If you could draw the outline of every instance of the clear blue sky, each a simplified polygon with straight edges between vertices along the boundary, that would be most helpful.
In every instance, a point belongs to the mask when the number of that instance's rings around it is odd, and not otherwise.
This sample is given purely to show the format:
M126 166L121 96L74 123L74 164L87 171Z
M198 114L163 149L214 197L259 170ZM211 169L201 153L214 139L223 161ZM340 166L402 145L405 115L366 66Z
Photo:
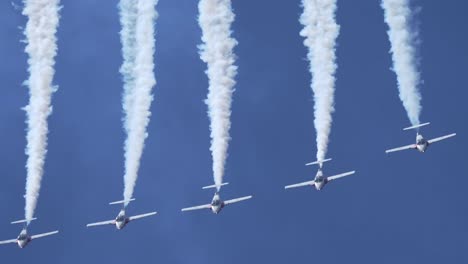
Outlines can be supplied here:
M232 1L237 16L232 28L239 43L236 49L239 71L232 109L231 141L225 180L231 182L222 192L224 198L253 194L255 199L227 208L219 216L203 211L181 214L180 208L210 201L213 193L200 188L212 182L208 121L204 101L207 91L206 65L199 59L197 51L201 33L197 23L197 0L161 0L158 7L155 71L157 82L147 143L135 192L136 201L127 211L134 214L157 210L160 215L131 224L120 232L111 226L86 230L85 223L114 218L119 209L106 204L121 198L123 189L123 140L121 101L122 85L119 69L121 62L117 1L64 0L58 35L59 50L54 83L60 88L53 98L54 113L50 118L49 146L42 188L36 215L39 219L30 226L31 233L60 229L60 235L33 242L23 251L12 245L0 247L0 261L19 263L259 263L467 263L468 212L466 204L468 179L465 165L468 128L466 122L468 92L465 88L468 39L466 32L466 1L416 1L420 7L423 109L421 121L433 123L422 131L429 138L457 131L457 137L435 145L425 155L412 151L385 155L384 149L414 142L415 134L401 131L409 122L398 96L395 76L392 71L388 40L379 1L338 1L337 21L341 25L337 53L336 107L328 156L335 159L326 166L326 174L355 169L357 174L329 185L321 192L308 188L284 191L284 185L311 179L316 169L303 165L315 158L315 131L313 125L313 104L305 48L299 35L300 1ZM27 78L22 29L27 20L5 0L0 5L0 156L0 239L16 238L20 228L8 223L23 216L25 175L25 114L21 109L28 101L27 89L20 84Z

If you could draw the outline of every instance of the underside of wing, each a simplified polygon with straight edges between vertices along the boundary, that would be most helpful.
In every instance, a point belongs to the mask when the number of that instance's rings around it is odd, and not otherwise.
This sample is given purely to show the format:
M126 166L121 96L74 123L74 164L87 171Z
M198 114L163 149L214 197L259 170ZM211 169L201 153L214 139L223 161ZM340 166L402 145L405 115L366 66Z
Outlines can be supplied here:
M44 237L52 235L59 233L58 229L57 231L54 231L46 233L39 234L31 236L31 239L35 239Z
M252 198L251 194L250 196L246 196L242 197L229 200L224 201L225 206L226 205L238 202L244 201Z
M456 133L452 133L454 134L451 134L444 136L428 140L428 143L431 144L435 142L436 142L446 139L453 137L457 134Z
M286 186L285 185L285 189L295 188L300 187L314 185L315 183L315 181L306 181L308 182L297 183L299 184L294 184Z
M104 225L113 225L115 224L115 220L108 220L110 221L105 221L93 223L87 224L87 227L99 226Z
M209 209L211 208L211 204L205 204L207 205L203 205L191 207L181 209L181 211L190 211L194 210Z
M146 217L153 216L151 215L155 215L158 213L156 212L153 212L149 213L138 215L133 216L129 217L129 219L130 221L143 218Z
M327 177L327 180L330 181L338 179L344 177L351 175L355 173L355 171L351 171L349 172L343 173Z
M414 144L410 144L412 145L409 145L401 147L391 149L384 151L387 153L399 151L410 149L412 149L416 148L416 145Z
M8 240L0 241L0 245L3 244L17 243L16 242L18 241L15 239L12 239Z

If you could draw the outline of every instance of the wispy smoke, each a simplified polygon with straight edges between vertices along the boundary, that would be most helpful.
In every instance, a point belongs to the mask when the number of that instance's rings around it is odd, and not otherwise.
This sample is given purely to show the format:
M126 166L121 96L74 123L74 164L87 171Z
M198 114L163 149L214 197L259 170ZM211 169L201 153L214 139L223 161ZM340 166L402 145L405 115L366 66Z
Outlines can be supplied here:
M413 15L409 6L408 0L382 0L382 7L385 13L385 20L389 27L388 35L391 45L391 50L393 61L393 70L396 72L401 101L402 101L412 125L418 125L420 122L419 118L421 110L421 96L417 86L420 84L420 75L417 69L417 65L415 44L417 43L417 32L412 31L411 19Z
M124 198L126 206L132 197L137 178L145 140L147 136L147 126L149 122L151 113L150 108L153 99L152 90L156 83L153 71L154 67L153 59L155 42L154 33L154 22L157 16L155 8L158 0L121 0L119 5L120 11L122 29L121 33L122 51L124 60L121 69L124 81L123 108L124 112L124 127L127 134L127 138L124 145L125 153Z
M34 215L41 184L41 180L43 175L43 170L47 149L47 141L48 127L47 118L52 113L51 102L51 96L54 90L52 83L54 72L55 57L57 52L56 33L59 20L59 0L25 0L22 14L28 17L28 21L24 33L26 37L27 46L25 50L29 57L28 64L29 78L25 83L29 88L30 99L28 105L24 108L27 114L27 145L26 149L27 159L27 177L25 199L25 218L29 224Z
M335 52L336 39L339 33L339 27L335 21L336 0L302 0L302 4L304 9L300 19L301 24L305 26L300 33L301 36L305 37L304 44L308 49L308 58L310 62L310 71L312 75L312 80L311 85L314 95L314 112L315 118L314 122L317 134L317 160L324 160L326 155L331 127L334 108L335 73L337 66L335 62L336 57Z
M225 164L227 156L228 143L230 139L229 132L231 124L230 120L232 96L237 68L234 64L235 60L235 56L232 49L237 45L237 41L231 37L231 25L234 19L230 0L200 0L199 5L199 24L202 30L202 39L203 43L200 47L200 54L201 58L207 65L206 73L209 80L209 92L205 102L208 106L208 114L211 122L210 126L211 132L211 145L210 149L212 153L214 182L219 192L223 179Z

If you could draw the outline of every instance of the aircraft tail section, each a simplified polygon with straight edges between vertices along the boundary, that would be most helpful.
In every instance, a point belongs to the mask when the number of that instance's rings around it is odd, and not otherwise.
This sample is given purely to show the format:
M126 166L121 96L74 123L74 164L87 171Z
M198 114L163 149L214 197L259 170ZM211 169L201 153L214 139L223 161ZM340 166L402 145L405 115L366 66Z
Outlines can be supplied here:
M28 223L28 219L21 219L23 220L19 220L11 222L11 224L16 224L27 223L27 221ZM30 221L36 220L38 218L33 218L29 220Z
M202 187L202 189L209 189L216 188L216 183L215 185L211 185ZM228 185L229 184L227 181L226 183L222 183L220 186Z
M330 158L328 159L320 160L319 162L319 160L305 164L307 166L313 165L317 165L317 164L321 166L324 162L331 161L332 159Z
M132 198L128 200L122 200L109 203L109 205L122 204L126 203L127 202L131 202L135 200L135 198Z
M416 129L421 127L426 126L430 124L430 122L426 122L428 123L425 123L417 125L404 128L403 130L407 130Z

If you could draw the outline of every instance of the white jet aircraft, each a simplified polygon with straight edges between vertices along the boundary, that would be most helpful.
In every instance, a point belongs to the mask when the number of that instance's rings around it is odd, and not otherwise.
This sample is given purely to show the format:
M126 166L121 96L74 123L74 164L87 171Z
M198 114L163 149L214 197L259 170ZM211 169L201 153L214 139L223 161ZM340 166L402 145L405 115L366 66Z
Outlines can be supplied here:
M246 200L250 199L254 196L246 196L234 199L223 201L223 199L222 201L218 192L215 192L211 203L203 205L186 208L181 209L181 211L189 211L193 210L210 209L215 214L217 214L227 205ZM204 189L216 188L216 185L209 185L211 186L206 186L201 189ZM227 185L229 183L222 183L221 186Z
M0 245L1 244L18 243L17 244L19 248L23 248L27 246L32 240L56 234L60 231L56 231L29 236L27 232L27 226L26 224L16 239L7 240L3 241L0 241ZM19 220L11 223L11 224L26 223L27 223L27 220ZM30 221L38 219L34 218Z
M316 190L322 190L327 183L334 180L347 176L351 175L355 173L355 171L352 171L335 175L326 177L323 174L322 169L322 165L323 163L331 160L332 159L326 159L322 161L317 161L309 163L306 164L306 166L319 164L319 168L315 177L314 180L291 185L285 186L285 189L295 188L300 187L307 186L311 186L315 187Z
M120 211L116 218L113 220L111 220L87 224L87 227L99 226L104 225L115 225L118 230L122 229L131 221L139 219L157 214L157 212L152 212L144 214L133 216L127 217L125 213L125 207L123 207ZM123 201L118 201L109 203L110 205L119 204L123 204L127 201L121 200ZM133 198L129 200L128 201L129 202L136 200Z
M416 143L414 144L409 145L401 147L391 149L384 151L387 153L393 152L410 149L415 149L422 153L424 153L429 146L433 143L446 139L453 137L457 134L455 133L428 140L425 139L418 131L416 135ZM418 125L417 125L405 128L402 130L418 129L423 126L429 125L431 123L426 123Z

